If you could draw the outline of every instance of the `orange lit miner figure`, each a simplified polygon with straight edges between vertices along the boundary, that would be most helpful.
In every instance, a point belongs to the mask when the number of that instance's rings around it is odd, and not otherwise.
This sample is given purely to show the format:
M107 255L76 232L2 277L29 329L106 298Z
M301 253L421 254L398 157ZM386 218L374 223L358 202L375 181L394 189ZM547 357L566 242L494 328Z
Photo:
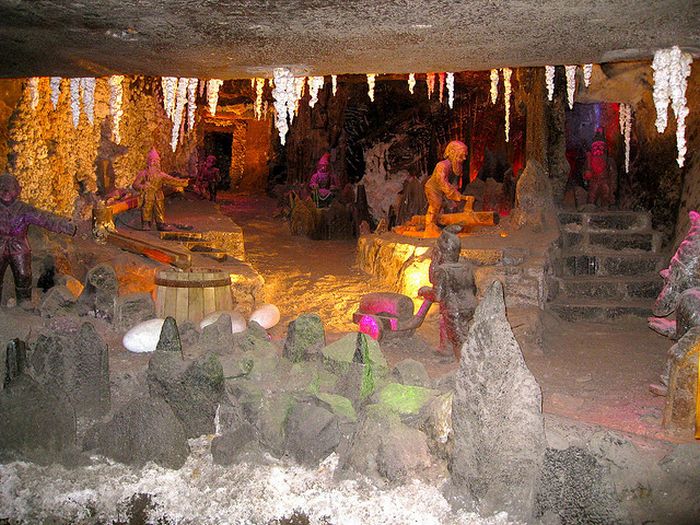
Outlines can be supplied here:
M53 214L38 209L18 199L21 189L17 179L8 173L3 173L0 177L0 293L4 274L9 264L13 274L15 285L17 303L23 308L31 309L32 272L31 263L31 250L27 236L27 230L30 225L38 226L53 232L75 235L76 227L69 221Z
M457 202L468 201L469 197L461 194L449 181L450 175L455 175L460 178L463 176L463 164L467 156L467 147L462 141L451 141L447 146L444 153L444 160L437 163L431 176L425 184L425 193L428 203L428 208L425 221L425 230L426 236L437 236L440 232L438 222L442 209L444 197Z
M141 209L142 222L144 230L151 230L153 220L155 220L156 226L159 231L167 231L173 228L165 222L165 209L163 187L168 186L181 190L188 186L188 181L167 175L161 170L159 153L154 147L147 155L147 167L139 173L131 186L139 192Z

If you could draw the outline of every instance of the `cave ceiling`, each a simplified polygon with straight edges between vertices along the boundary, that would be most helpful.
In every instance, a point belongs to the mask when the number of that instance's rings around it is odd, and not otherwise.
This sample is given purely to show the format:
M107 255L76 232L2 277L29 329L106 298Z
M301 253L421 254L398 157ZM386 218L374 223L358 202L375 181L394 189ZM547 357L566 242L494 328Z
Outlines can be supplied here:
M699 1L605 0L484 0L462 1L427 0L337 0L329 1L217 0L30 0L0 0L0 76L99 76L117 73L208 78L246 78L269 75L274 67L289 67L297 74L394 73L477 70L504 67L594 63L651 58L655 49L676 45L696 55L700 53L700 5Z

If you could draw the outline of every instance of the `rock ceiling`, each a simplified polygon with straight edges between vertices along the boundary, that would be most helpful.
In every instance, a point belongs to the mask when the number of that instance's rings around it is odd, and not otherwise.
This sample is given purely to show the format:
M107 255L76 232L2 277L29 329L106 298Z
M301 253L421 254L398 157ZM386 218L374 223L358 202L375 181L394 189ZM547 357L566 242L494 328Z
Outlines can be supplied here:
M495 67L619 61L650 58L655 49L677 45L695 54L700 53L700 2L692 0L551 0L333 0L325 2L314 0L0 0L0 76L100 76L115 73L183 76L205 78L244 78L269 75L273 67L288 66L298 74L391 73L479 70Z

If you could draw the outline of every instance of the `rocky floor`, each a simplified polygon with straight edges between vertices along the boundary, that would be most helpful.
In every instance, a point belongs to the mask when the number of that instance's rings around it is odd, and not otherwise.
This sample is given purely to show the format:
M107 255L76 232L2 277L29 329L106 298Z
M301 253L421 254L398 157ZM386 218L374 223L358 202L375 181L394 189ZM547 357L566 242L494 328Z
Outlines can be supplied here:
M141 491L159 494L155 516L175 517L182 523L221 523L247 516L251 523L273 523L293 509L303 509L313 523L356 523L506 523L506 515L481 518L473 514L451 512L437 485L418 482L381 492L360 480L343 480L333 476L333 458L314 469L303 469L286 460L271 458L256 470L226 469L211 463L207 438L189 441L193 452L184 467L175 472L148 465L142 468L123 467L103 458L93 458L93 464L72 470L15 463L0 466L1 500L9 506L0 517L20 517L31 522L62 515L72 522L94 522L125 514L124 498ZM642 319L629 318L615 324L569 323L550 316L545 318L543 353L524 348L526 362L542 388L544 410L547 414L619 431L656 462L674 449L674 439L660 428L664 400L649 393L647 386L661 371L669 341L648 329ZM265 279L265 300L277 305L283 315L280 323L269 332L280 351L289 322L306 312L318 312L324 321L328 343L355 329L350 319L362 294L382 288L355 267L356 245L351 241L315 241L291 236L284 220L274 217L274 204L269 198L221 195L218 208L244 229L247 259ZM120 345L120 334L105 322L92 321L109 346L113 407L120 406L135 394L146 391L147 355L130 354ZM433 311L410 344L396 343L382 347L390 367L408 357L421 361L433 379L450 376L459 366L432 353L438 342L438 317ZM41 318L14 308L0 310L0 338L5 341L40 328ZM507 313L515 332L528 319L515 311ZM171 209L175 211L187 203L176 203ZM83 515L90 508L95 516Z

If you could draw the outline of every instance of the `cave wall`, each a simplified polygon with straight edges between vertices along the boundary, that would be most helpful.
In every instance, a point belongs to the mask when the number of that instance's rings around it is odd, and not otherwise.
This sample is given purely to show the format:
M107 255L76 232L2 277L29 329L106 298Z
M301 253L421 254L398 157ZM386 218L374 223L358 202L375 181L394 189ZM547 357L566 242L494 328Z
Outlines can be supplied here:
M249 119L245 128L243 160L244 166L237 185L232 188L239 191L254 193L262 193L266 190L269 173L269 158L272 138L271 121L268 117L260 120ZM234 130L234 148L236 140L236 134Z
M72 216L79 192L97 192L96 161L100 147L105 147L110 140L112 123L109 113L109 86L106 78L97 79L95 92L94 123L90 124L85 114L81 111L78 127L73 127L70 105L69 79L62 79L60 96L56 109L51 105L49 78L41 78L39 82L39 103L35 109L31 108L30 92L27 83L20 80L4 81L0 89L0 138L6 138L0 147L1 163L19 180L22 187L21 198L29 203L65 216ZM123 115L120 123L122 152L113 162L114 180L117 187L128 187L138 172L145 167L146 153L154 146L159 150L164 171L188 174L190 154L199 139L197 132L182 131L180 144L174 154L170 148L172 124L163 111L160 79L143 77L125 77L123 84ZM13 153L14 163L7 164L6 153ZM4 116L8 113L10 107L12 112L5 126Z
M406 179L411 175L426 180L450 140L463 140L469 148L463 187L476 177L487 156L500 157L517 172L524 163L525 123L525 103L518 96L519 81L514 74L511 107L510 143L505 142L504 123L503 82L499 87L499 97L495 105L491 103L489 72L455 73L455 97L453 110L448 107L446 88L443 102L439 101L439 83L436 78L435 93L428 99L425 75L418 75L414 94L410 94L405 76L385 75L377 77L373 103L368 96L368 88L365 76L352 75L339 78L337 94L333 97L329 81L319 93L319 100L313 109L308 106L309 94L305 94L290 130L285 148L277 145L276 164L286 166L287 184L305 184L315 170L318 159L326 151L331 153L331 167L342 182L361 183L365 185L370 206L375 219L386 217Z

